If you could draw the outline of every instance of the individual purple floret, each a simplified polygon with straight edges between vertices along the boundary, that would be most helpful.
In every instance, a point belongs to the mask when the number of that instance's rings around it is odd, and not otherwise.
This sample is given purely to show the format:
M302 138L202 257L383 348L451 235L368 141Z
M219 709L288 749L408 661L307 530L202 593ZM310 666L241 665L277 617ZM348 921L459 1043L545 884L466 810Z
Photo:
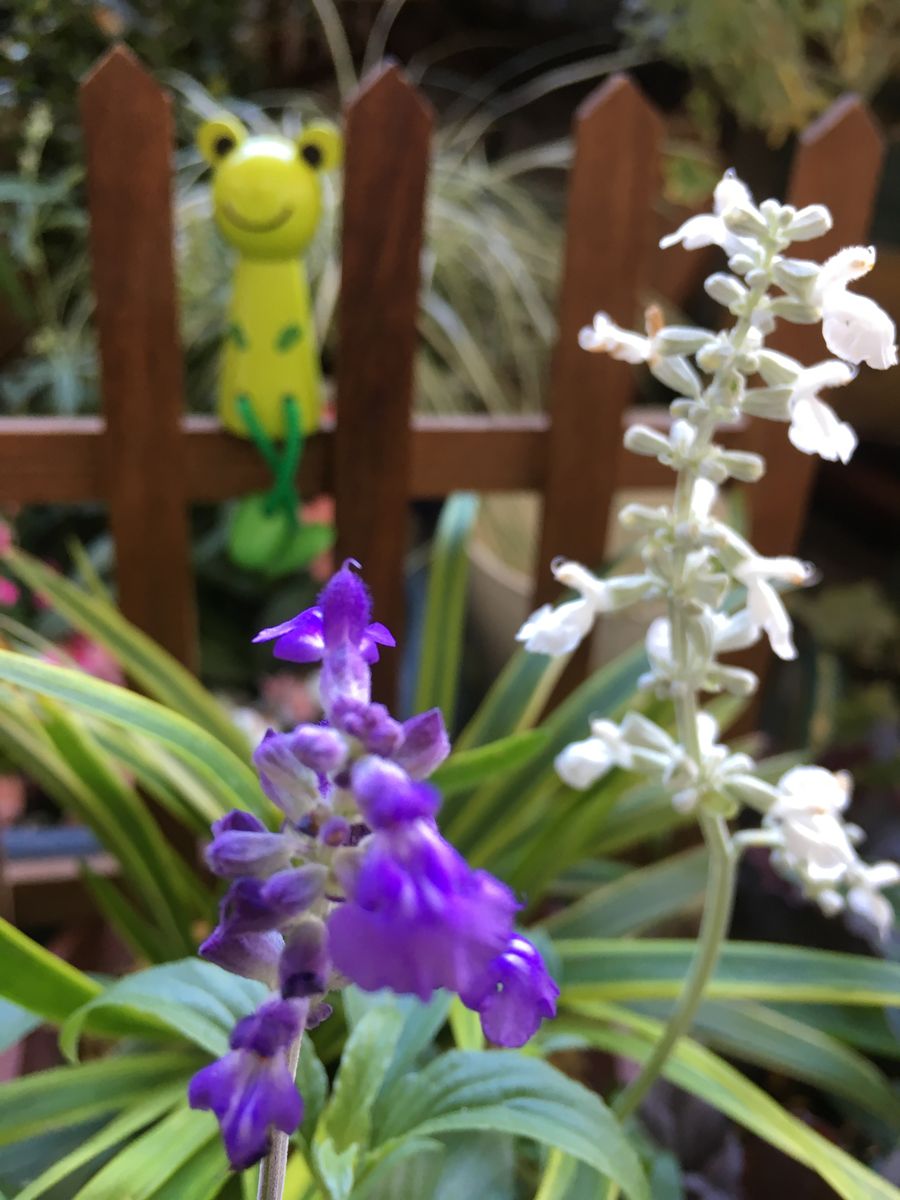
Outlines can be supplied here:
M288 865L291 851L289 843L281 834L271 832L252 814L235 810L214 823L212 827L213 839L206 849L205 856L208 866L214 874L227 878L237 878L247 876L265 876Z
M228 1159L234 1170L244 1170L267 1154L273 1127L289 1135L300 1125L303 1113L303 1103L295 1085L289 1057L290 1049L300 1035L306 1013L306 1004L270 998L254 1014L239 1020L230 1037L231 1052L199 1071L190 1081L188 1097L191 1108L211 1110L218 1119Z
M200 946L198 952L200 957L234 974L261 981L271 987L276 986L284 939L280 933L274 932L240 934L218 925Z
M479 1013L484 1034L492 1043L509 1048L521 1047L535 1034L543 1019L555 1017L559 989L548 973L539 952L528 939L516 934L511 939L505 951L490 963L483 977L468 990L461 993L461 998L467 1007Z

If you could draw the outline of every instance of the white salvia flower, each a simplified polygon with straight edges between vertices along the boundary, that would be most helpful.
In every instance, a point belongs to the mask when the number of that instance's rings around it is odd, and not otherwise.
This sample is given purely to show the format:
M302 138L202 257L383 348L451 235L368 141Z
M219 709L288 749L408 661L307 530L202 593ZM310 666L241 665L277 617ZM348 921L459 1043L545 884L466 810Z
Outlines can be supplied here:
M860 862L850 873L850 886L846 895L846 906L875 925L881 938L885 938L893 925L895 916L893 907L881 893L881 889L894 886L900 883L900 866L893 862L887 861L871 865Z
M848 462L857 446L857 436L849 424L840 420L832 408L819 398L818 393L821 389L843 386L852 381L856 374L855 368L840 360L828 360L801 371L793 386L790 399L790 418L789 439L796 448L807 454L816 454L829 461Z
M579 345L582 349L596 353L606 353L618 360L634 364L648 361L652 351L651 338L620 328L605 312L599 312L594 316L592 326L586 326L581 329L578 336Z
M802 586L812 582L816 571L808 564L787 555L771 558L755 555L733 569L735 578L747 588L747 607L752 618L766 632L775 655L785 660L796 659L797 653L793 640L791 621L783 602L771 581L776 580Z
M596 720L591 723L591 737L568 745L555 758L555 768L560 779L570 787L580 790L589 788L615 766L627 768L632 764L630 750L622 735L619 726L609 720Z
M763 824L777 831L781 839L781 847L777 854L782 864L813 884L834 884L844 879L848 871L858 860L846 826L840 815L849 801L850 779L845 773L833 774L820 767L798 767L788 772L778 783L778 797L764 818Z
M897 364L896 330L893 320L870 298L847 290L847 285L870 271L875 263L875 247L849 247L832 256L822 267L814 291L815 299L822 312L822 331L825 342L831 354L856 364L863 362L876 369L886 369Z
M754 207L752 196L745 184L732 172L728 170L717 185L714 192L713 214L700 214L690 217L673 233L662 238L659 244L661 248L665 249L680 243L687 250L693 250L712 245L720 246L729 257L746 252L753 247L750 241L731 232L723 219L725 213L734 210L752 211Z
M540 653L557 657L573 651L591 630L597 613L608 611L611 604L609 584L598 579L582 565L572 561L563 560L552 565L553 573L558 582L579 592L580 598L555 606L546 604L529 616L516 635L517 640L524 643L526 650L532 653Z

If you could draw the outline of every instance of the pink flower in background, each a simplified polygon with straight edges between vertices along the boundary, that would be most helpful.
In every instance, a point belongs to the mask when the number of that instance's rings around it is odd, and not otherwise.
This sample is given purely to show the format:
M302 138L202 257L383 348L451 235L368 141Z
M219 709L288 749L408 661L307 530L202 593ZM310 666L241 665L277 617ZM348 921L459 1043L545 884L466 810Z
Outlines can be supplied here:
M11 580L0 577L0 607L13 607L18 601L21 594L20 589Z
M323 494L303 505L301 509L301 519L304 524L314 523L330 525L334 525L334 502L333 497ZM332 575L335 569L333 551L329 549L316 556L308 565L310 576L317 582L324 582Z
M104 647L81 634L72 635L60 644L62 649L82 670L98 679L120 685L124 683L124 675L118 663Z

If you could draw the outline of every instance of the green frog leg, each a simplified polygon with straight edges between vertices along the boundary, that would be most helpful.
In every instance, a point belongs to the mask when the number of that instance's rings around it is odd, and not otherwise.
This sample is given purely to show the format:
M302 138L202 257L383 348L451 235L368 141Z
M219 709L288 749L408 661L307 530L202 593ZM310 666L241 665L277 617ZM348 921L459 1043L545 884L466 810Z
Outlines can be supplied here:
M295 523L299 525L298 512L300 500L295 481L304 445L304 435L300 413L299 403L293 394L288 393L281 398L285 416L285 443L276 472L275 484L270 495L273 502L283 507L291 516Z
M245 393L241 393L236 397L235 406L246 429L251 439L274 475L278 474L280 458L277 448L256 415L251 397Z

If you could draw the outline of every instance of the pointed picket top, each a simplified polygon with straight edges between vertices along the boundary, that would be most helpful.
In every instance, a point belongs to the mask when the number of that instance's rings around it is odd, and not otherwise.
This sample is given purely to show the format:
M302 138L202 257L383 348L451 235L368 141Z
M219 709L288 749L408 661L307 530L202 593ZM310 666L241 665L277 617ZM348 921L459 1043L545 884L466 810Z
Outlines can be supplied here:
M360 121L382 121L389 113L413 123L405 135L414 138L428 137L434 124L435 115L433 107L427 99L412 83L397 63L392 61L386 61L371 69L363 78L357 90L348 102L346 109L346 120L349 138L351 124Z
M616 73L595 88L579 105L575 113L575 123L579 128L597 121L619 120L630 129L644 127L652 137L661 137L663 130L662 118L655 106L649 101L642 90L627 73Z
M108 103L111 95L130 105L134 98L142 93L158 96L160 104L168 109L170 104L168 95L134 53L126 46L120 43L108 50L85 74L80 84L81 103L96 103L98 98Z

